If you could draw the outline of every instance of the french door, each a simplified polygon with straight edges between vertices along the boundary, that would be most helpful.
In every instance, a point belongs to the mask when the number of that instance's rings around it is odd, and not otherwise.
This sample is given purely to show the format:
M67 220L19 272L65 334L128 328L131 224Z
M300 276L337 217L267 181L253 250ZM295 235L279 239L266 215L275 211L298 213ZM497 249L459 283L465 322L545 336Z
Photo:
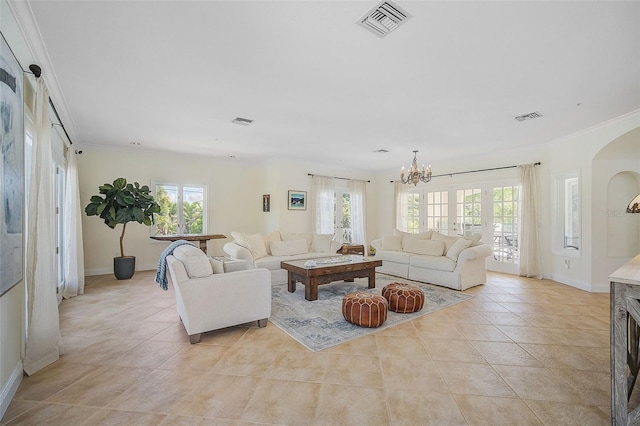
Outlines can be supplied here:
M403 194L407 211L398 224L399 229L408 232L423 232L429 230L434 230L446 235L460 236L478 233L482 235L482 242L494 248L494 256L487 259L487 269L508 273L517 273L519 260L518 233L519 185L511 181L500 181L500 182L444 188L433 187L413 188Z

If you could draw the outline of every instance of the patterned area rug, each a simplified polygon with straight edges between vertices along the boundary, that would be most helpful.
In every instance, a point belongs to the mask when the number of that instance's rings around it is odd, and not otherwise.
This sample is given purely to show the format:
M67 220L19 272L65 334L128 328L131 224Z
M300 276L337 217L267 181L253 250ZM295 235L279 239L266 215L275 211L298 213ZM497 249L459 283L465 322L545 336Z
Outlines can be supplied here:
M312 302L306 301L304 297L304 286L298 283L296 292L289 294L286 284L272 286L272 313L269 320L313 352L319 351L362 336L379 331L472 298L473 296L444 288L416 282L382 274L376 274L376 289L367 289L366 278L356 279L353 283L339 282L318 286L319 299ZM357 291L366 291L381 294L383 286L394 282L405 282L419 287L425 292L425 305L421 311L408 314L401 314L389 311L385 324L377 328L366 328L357 326L347 322L342 315L342 299L345 294Z

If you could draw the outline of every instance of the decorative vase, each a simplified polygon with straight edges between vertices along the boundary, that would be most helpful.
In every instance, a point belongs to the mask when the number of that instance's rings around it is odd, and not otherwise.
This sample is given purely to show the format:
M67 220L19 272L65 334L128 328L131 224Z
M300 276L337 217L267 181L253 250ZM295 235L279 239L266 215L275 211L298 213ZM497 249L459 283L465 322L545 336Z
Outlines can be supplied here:
M114 274L117 279L120 280L130 279L134 274L135 270L135 256L125 256L123 257L114 257Z

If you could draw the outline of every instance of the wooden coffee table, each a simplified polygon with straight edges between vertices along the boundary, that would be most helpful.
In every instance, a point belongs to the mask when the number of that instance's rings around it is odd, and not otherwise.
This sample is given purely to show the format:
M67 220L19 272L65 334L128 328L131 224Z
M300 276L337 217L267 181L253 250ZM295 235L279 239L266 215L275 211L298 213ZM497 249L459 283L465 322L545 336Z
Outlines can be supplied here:
M317 266L305 266L306 260L285 261L281 262L281 267L288 271L288 292L295 292L296 288L297 282L301 282L305 287L305 299L309 301L313 301L318 299L318 286L320 285L342 280L352 282L355 278L368 277L368 288L375 288L375 268L383 265L381 260L366 259L360 260L347 254L338 264L337 259L343 257L314 259Z

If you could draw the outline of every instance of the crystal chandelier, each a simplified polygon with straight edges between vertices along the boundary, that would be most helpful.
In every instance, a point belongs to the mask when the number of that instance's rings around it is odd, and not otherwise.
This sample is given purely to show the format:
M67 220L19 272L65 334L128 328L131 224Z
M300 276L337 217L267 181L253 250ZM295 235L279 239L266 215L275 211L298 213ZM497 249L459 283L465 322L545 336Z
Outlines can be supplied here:
M426 169L423 163L421 171L418 168L416 155L418 151L414 149L414 158L411 166L405 179L405 170L402 166L401 173L401 183L408 184L412 183L417 186L418 183L421 182L428 183L431 179L432 174L431 171L431 165Z

